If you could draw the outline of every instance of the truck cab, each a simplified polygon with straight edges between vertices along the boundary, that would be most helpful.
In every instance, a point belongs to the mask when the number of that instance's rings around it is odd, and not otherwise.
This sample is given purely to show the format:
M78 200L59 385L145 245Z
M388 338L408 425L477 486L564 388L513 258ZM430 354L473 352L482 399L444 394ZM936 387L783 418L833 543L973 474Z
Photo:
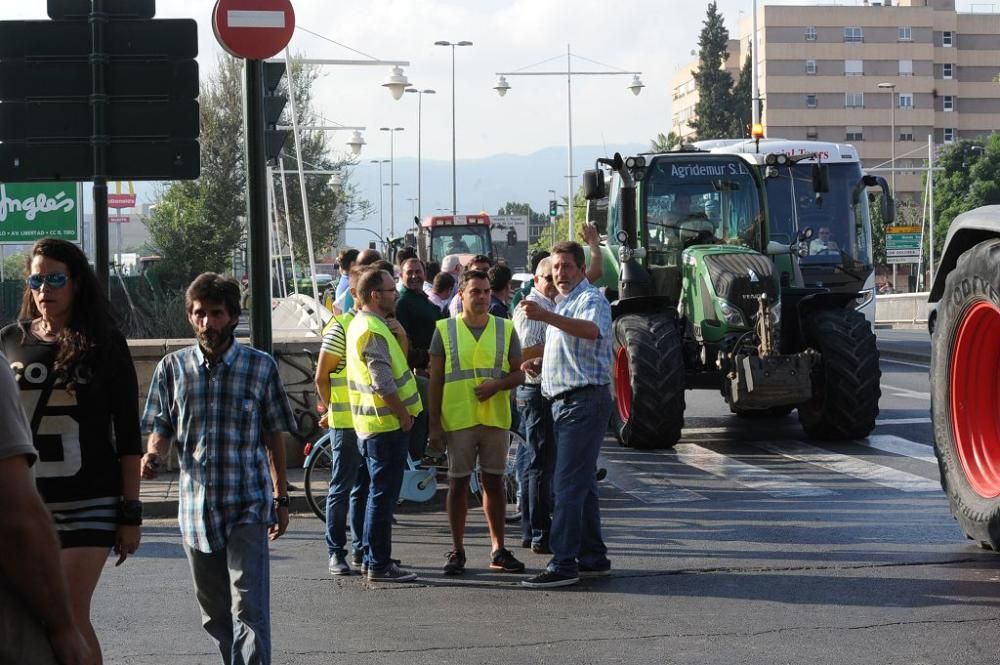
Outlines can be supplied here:
M481 254L493 257L493 247L490 232L491 221L489 215L483 214L472 215L451 215L429 216L421 221L417 240L418 254L423 261L441 261L445 255L456 254L462 257L463 263L473 256Z

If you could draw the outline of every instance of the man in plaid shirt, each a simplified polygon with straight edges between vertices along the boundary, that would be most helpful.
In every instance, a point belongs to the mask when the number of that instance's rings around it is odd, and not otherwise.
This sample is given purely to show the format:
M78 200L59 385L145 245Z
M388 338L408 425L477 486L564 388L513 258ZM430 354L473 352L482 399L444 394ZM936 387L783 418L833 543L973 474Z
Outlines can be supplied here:
M294 420L275 362L269 355L242 345L232 336L240 315L240 291L237 282L206 272L193 281L186 293L186 309L199 343L165 356L154 372L142 421L143 430L149 433L148 450L142 461L143 478L153 478L172 441L177 443L180 463L179 522L206 631L216 643L226 665L267 665L271 662L268 541L282 536L288 524L288 503L283 432L294 431Z

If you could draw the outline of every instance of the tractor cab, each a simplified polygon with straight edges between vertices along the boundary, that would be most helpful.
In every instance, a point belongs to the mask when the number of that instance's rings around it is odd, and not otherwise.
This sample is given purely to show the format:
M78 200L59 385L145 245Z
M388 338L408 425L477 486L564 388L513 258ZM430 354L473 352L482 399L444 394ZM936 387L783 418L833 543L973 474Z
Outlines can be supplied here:
M427 217L420 223L418 250L422 259L426 261L441 261L445 255L455 254L468 258L480 254L492 257L493 249L490 233L491 219L485 214L478 215L436 216Z

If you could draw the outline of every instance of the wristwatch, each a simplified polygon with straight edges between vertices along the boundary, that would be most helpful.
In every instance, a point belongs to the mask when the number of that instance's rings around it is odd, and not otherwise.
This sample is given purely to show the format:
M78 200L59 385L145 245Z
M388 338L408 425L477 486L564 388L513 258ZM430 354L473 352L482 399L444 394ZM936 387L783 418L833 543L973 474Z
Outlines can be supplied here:
M276 511L280 507L288 508L290 504L290 499L288 495L273 497L273 506Z
M118 513L118 523L121 525L134 526L138 526L142 525L143 506L142 502L138 500L132 500L122 499L119 504Z

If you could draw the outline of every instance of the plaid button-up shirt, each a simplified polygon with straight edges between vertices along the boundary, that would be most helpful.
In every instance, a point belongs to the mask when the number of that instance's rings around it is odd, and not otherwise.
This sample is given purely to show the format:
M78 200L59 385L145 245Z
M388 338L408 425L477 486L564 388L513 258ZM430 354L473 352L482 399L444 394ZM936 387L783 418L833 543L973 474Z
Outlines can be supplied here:
M215 365L210 367L198 344L164 356L154 372L142 421L144 433L154 432L174 440L178 448L180 469L178 520L185 545L202 552L214 552L224 548L232 528L237 524L273 523L272 485L267 452L262 436L263 432L286 432L295 430L294 418L273 357L235 341Z
M598 327L599 336L595 341L573 336L551 325L546 329L542 368L542 393L547 397L552 398L564 392L589 385L607 385L610 381L610 371L612 354L611 339L611 316L610 305L604 295L584 278L574 289L556 304L555 313L565 317L591 321Z

